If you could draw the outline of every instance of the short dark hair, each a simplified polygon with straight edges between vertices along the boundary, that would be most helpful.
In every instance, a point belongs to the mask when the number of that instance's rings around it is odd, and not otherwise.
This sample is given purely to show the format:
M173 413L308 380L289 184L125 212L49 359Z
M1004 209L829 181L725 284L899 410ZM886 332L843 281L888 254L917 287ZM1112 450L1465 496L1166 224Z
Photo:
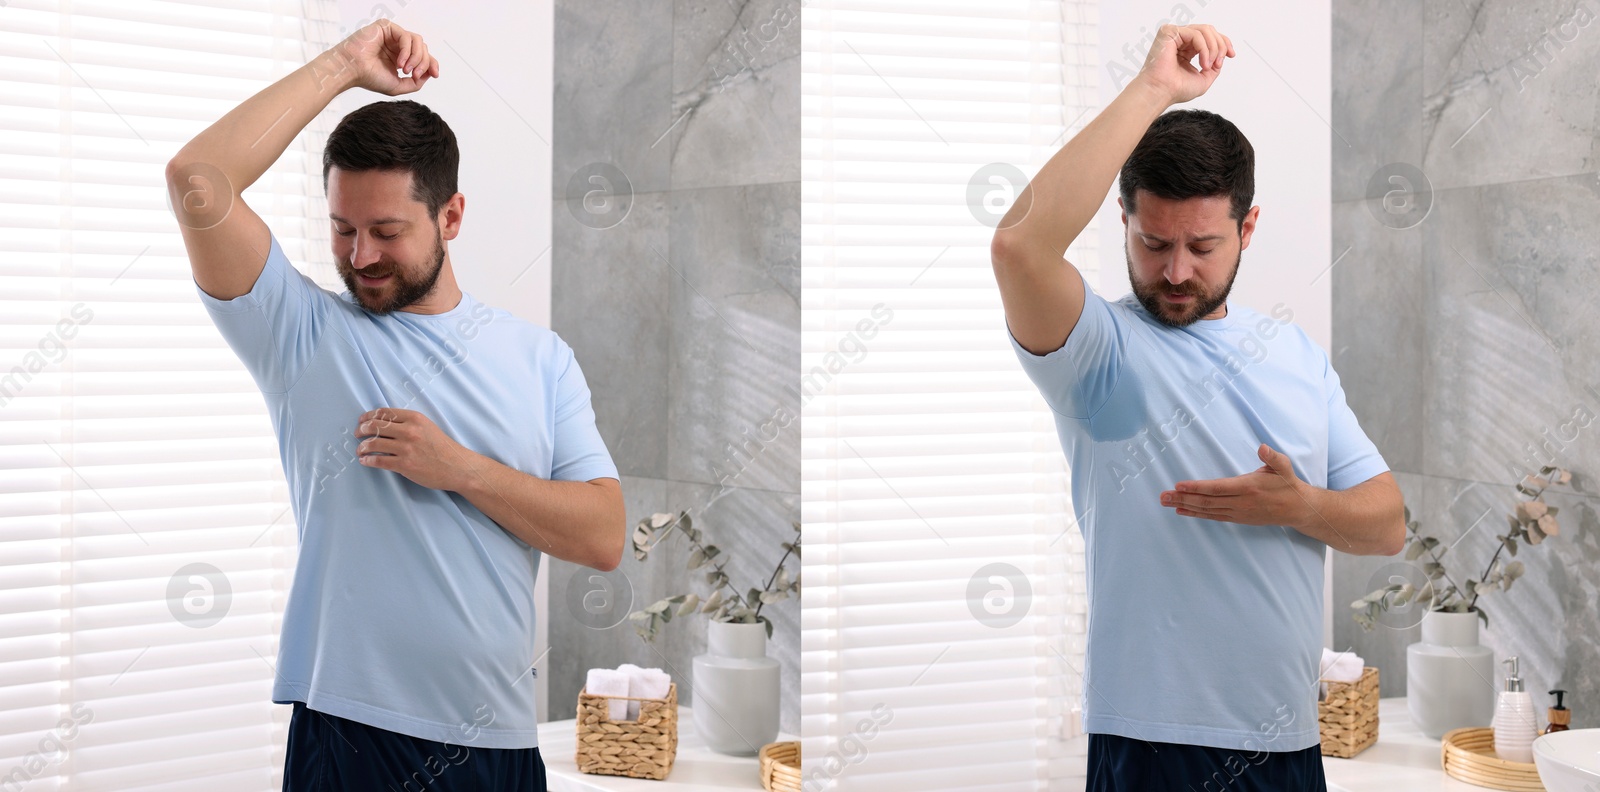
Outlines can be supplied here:
M330 169L335 166L344 171L396 170L412 173L412 199L425 204L431 218L436 218L441 208L457 191L459 152L455 136L443 119L424 105L410 100L372 102L344 116L327 138L323 153L323 182L326 195Z
M1125 212L1135 214L1135 192L1140 189L1170 200L1226 195L1231 198L1229 216L1241 227L1253 199L1253 147L1233 123L1214 113L1199 108L1168 111L1154 121L1134 149L1120 171L1120 194Z

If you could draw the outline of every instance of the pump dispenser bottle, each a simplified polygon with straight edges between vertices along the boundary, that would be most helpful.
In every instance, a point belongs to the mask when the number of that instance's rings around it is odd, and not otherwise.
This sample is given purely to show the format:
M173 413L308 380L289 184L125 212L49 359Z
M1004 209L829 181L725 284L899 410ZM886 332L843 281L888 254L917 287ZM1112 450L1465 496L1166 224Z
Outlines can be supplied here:
M1533 741L1539 734L1534 707L1518 673L1517 657L1513 656L1502 663L1509 666L1492 724L1495 752L1501 759L1514 762L1533 763L1531 746Z
M1559 689L1549 691L1549 694L1556 697L1556 704L1548 709L1548 717L1549 725L1544 733L1548 734L1552 732L1569 730L1571 711L1563 705L1563 697L1568 691Z

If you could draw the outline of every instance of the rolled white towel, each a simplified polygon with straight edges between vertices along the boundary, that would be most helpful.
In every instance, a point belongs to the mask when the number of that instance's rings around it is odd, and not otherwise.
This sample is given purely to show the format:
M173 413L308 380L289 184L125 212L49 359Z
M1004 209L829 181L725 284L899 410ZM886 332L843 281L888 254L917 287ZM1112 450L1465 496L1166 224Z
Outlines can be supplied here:
M586 678L585 692L591 695L602 696L630 696L629 676L622 671L610 669L589 669ZM608 718L613 721L622 721L627 719L628 706L629 702L624 698L613 698L608 700Z
M1364 661L1361 657L1349 652L1337 652L1324 648L1320 667L1319 678L1325 681L1354 682L1359 680L1364 670Z
M671 683L670 676L658 668L642 668L632 664L622 664L617 670L627 675L629 682L629 696L633 698L644 698L661 699L667 696ZM635 720L639 717L640 701L629 701L627 709L629 720Z

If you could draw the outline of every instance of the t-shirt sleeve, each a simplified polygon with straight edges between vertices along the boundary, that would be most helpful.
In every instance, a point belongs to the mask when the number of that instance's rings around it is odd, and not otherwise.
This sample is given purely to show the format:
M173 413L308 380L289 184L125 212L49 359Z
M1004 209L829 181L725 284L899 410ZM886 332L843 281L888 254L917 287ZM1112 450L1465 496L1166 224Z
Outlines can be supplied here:
M557 340L561 361L556 367L560 372L555 389L555 420L551 480L587 481L599 478L619 478L617 469L598 430L589 390L584 376L573 352L567 344Z
M312 358L329 318L335 296L293 267L283 252L275 235L271 235L269 251L262 271L248 293L230 300L221 300L208 294L196 284L196 290L202 303L225 340L242 362L263 392L283 393L293 386Z
M1326 489L1339 491L1351 488L1390 469L1374 444L1362 429L1354 413L1349 407L1337 373L1324 354L1325 370L1324 378L1329 419L1327 480Z
M1081 315L1062 347L1043 355L1036 355L1024 348L1007 329L1007 334L1024 371L1039 389L1046 403L1056 412L1069 418L1090 419L1109 398L1117 383L1128 341L1129 331L1126 318L1120 316L1105 299L1094 292L1080 272L1078 276L1084 280L1085 301Z

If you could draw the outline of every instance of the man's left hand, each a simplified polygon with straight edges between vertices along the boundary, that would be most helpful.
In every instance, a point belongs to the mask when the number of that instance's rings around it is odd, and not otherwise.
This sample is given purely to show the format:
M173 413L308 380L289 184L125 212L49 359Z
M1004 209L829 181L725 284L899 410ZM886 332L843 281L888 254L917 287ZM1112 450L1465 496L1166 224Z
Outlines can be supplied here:
M1279 525L1294 527L1308 523L1315 513L1308 496L1309 485L1298 479L1287 456L1262 443L1257 454L1265 464L1255 471L1230 478L1177 482L1175 489L1160 493L1161 505L1175 509L1178 515L1250 525Z
M397 472L420 486L442 490L458 490L463 477L469 474L468 465L473 453L449 437L441 428L420 412L386 407L368 411L359 417L355 436L365 438L357 447L358 458L363 465Z

